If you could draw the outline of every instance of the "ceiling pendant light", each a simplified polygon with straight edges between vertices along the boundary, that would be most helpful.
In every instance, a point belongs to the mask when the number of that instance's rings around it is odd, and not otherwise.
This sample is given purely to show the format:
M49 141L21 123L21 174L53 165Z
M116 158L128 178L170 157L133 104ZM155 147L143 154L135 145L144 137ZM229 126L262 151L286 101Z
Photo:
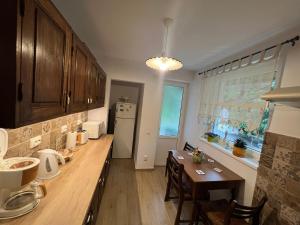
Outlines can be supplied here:
M163 43L163 47L161 56L151 58L146 60L146 65L151 68L156 70L165 71L171 71L180 69L184 65L179 60L169 57L166 56L166 52L167 46L168 36L169 26L172 22L173 20L170 18L166 18L164 19L165 35Z

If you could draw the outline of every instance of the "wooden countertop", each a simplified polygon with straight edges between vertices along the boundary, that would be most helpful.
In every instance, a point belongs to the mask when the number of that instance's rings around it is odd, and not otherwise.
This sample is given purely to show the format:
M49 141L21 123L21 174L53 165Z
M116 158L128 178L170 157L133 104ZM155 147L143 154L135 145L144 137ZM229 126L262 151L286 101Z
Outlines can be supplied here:
M106 160L113 139L113 135L104 135L98 140L89 140L87 144L80 146L78 151L75 152L72 160L61 167L61 174L54 178L45 182L48 194L45 198L43 198L37 208L32 212L17 219L0 221L0 224L13 225L82 225L95 189L99 177Z

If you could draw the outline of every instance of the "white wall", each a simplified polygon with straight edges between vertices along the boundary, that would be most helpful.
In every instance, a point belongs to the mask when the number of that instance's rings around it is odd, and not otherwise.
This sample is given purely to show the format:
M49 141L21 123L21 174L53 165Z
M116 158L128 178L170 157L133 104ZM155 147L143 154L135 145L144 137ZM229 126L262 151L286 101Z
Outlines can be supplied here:
M144 85L143 101L141 113L141 122L139 130L137 145L137 154L135 158L135 165L137 169L150 169L154 167L154 163L158 133L161 100L162 96L162 85L164 79L188 82L192 80L194 76L192 73L182 70L164 75L147 68L144 63L139 63L116 59L110 59L106 58L101 64L104 70L107 74L106 97L105 107L101 109L97 109L89 112L89 119L104 120L107 124L108 101L110 93L110 89L111 79L116 80L143 83ZM147 156L148 160L144 162L144 156Z
M190 86L190 93L188 103L188 109L185 122L184 135L185 140L205 151L210 156L222 162L222 164L241 176L245 179L245 185L243 188L244 196L240 196L240 199L244 199L244 204L251 204L254 189L256 180L256 170L242 163L200 140L199 135L201 128L198 124L197 118L199 107L199 103L201 87L202 84L198 76L194 80ZM297 137L300 137L300 110L294 108L283 106L275 106L275 108L272 119L270 124L269 131L280 134ZM281 87L294 86L300 86L300 42L295 47L291 48L288 53L282 78Z

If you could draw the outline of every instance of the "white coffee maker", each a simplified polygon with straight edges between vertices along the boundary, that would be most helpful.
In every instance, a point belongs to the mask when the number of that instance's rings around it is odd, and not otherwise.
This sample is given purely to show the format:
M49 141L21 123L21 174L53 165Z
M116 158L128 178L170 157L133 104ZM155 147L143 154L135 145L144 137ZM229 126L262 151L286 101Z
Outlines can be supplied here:
M4 157L7 151L8 143L8 135L5 129L0 129L0 219L9 219L17 217L23 215L32 211L38 204L41 198L43 198L46 194L46 189L44 185L38 183L35 179L36 178L40 161L39 159L30 157L16 157L12 158L4 159Z

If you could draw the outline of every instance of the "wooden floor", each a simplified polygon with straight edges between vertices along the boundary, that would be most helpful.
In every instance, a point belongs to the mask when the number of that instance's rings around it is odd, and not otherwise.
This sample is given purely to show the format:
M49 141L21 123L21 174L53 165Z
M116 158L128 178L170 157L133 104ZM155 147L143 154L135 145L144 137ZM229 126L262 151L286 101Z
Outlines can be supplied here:
M166 179L164 175L164 167L157 167L153 170L145 171L134 170L134 165L132 159L113 159L110 172L101 204L96 225L173 225L174 223L177 207L176 202L172 201L164 202L164 198L166 186ZM191 203L185 203L183 215L184 218L189 218Z

